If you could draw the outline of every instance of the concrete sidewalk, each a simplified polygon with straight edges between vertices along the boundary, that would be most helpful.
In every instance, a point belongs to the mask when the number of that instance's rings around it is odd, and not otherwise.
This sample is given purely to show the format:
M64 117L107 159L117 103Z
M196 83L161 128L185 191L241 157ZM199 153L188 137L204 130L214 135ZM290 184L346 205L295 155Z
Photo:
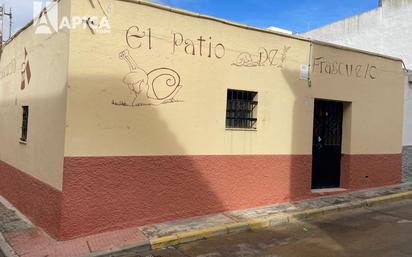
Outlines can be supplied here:
M341 192L337 195L322 196L320 192L320 197L315 199L229 212L139 227L100 234L67 241L57 241L51 238L40 229L31 224L27 219L17 211L4 199L0 199L0 250L0 257L14 257L18 256L27 257L58 257L115 256L121 254L141 252L194 241L221 235L282 224L310 217L339 211L347 209L373 205L390 201L395 201L407 198L412 198L412 183L354 192Z

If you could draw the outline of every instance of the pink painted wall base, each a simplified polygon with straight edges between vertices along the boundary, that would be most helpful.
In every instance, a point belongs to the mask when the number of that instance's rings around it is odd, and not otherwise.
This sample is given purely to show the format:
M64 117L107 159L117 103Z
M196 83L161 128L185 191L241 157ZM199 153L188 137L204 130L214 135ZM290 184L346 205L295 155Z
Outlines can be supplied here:
M62 200L62 192L35 178L27 174L0 160L0 194L13 204L18 209L24 214L35 224L41 227L54 237L59 237L60 223L61 216L60 207Z
M58 239L69 239L113 230L226 211L242 209L284 202L306 199L319 196L311 192L311 177L312 159L310 155L250 155L246 156L158 156L136 157L65 157L63 194L58 191L3 162L0 162L0 192L36 224ZM342 187L352 190L395 184L401 181L401 154L390 154L388 155L343 155L341 177Z
M65 199L63 206L63 218L61 234L63 238L68 238L132 226L136 226L195 216L298 200L319 196L311 192L311 179L312 159L310 155L245 155L241 156L161 156L139 157L65 157L64 189ZM392 155L363 155L345 156L342 160L342 186L348 189L360 189L395 184L399 183L401 178L401 154Z

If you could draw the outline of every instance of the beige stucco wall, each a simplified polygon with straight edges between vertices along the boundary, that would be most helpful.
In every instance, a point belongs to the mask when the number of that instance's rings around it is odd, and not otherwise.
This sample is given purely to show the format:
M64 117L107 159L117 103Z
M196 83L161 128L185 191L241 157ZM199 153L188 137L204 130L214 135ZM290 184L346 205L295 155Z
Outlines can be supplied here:
M0 64L0 71L7 71L0 77L0 160L5 162L48 184L57 189L61 189L62 185L64 142L64 137L68 51L69 35L67 31L62 31L51 35L35 34L35 28L31 25L5 46L1 55ZM29 119L27 144L19 143L22 121L22 105L29 105ZM21 72L22 66L25 56L25 49L27 49L31 72L31 80L24 90L20 89L22 77ZM70 0L59 3L59 16L69 15L70 7Z
M316 98L328 99L348 102L349 108L344 116L343 152L355 154L376 154L401 153L403 117L403 70L402 63L398 61L323 45L314 44L313 50L312 73L311 77L312 83L311 95ZM327 68L330 63L335 67L329 74ZM353 71L349 76L346 68L347 64L349 71L353 66ZM323 61L323 68L321 73L321 61Z
M236 154L312 154L313 98L327 98L354 102L345 116L353 117L352 125L345 124L345 132L349 130L350 141L343 144L346 153L400 153L401 113L391 114L400 108L402 96L401 69L400 62L336 49L314 46L311 54L311 45L308 41L245 29L215 21L171 12L148 6L124 1L102 1L103 10L98 7L93 8L88 1L73 1L72 10L75 15L108 15L111 27L110 33L102 34L79 28L71 32L70 47L69 80L65 156L100 156ZM183 86L174 99L180 101L161 105L127 106L115 105L111 103L125 103L129 105L133 102L133 93L123 80L145 80L146 73L159 68L171 68L179 74ZM313 73L311 88L307 80L299 79L300 64L310 64L310 56L324 55L350 62L373 62L379 69L379 76L372 81L341 77L326 77ZM227 88L258 91L258 119L256 131L225 130L226 100ZM253 60L259 59L259 49L263 47L276 54L271 65L269 61L255 67L236 66L239 55L246 52L251 54ZM185 53L184 43L174 48L174 39L181 35L195 43L195 55ZM125 61L119 58L119 54L126 49L140 68L133 73ZM127 30L135 25L147 34L142 38L127 37ZM225 48L225 55L221 58L216 57L213 50L209 59L209 42L214 49L217 45L217 56L222 57L222 44ZM201 57L199 51L199 36L204 39ZM146 101L144 89L136 103ZM136 27L129 32L137 34ZM373 133L366 132L373 127ZM149 28L151 36L149 44Z

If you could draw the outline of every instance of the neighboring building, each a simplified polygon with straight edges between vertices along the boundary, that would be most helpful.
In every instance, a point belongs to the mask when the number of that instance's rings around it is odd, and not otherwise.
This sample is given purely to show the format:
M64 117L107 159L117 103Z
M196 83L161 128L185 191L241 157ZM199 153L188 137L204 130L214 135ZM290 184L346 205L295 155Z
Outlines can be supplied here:
M101 33L92 26L61 30L51 35L34 33L38 27L29 24L2 48L0 63L0 193L34 222L56 238L67 239L94 233L170 220L321 196L323 188L342 188L356 190L399 183L401 178L402 119L403 105L403 77L402 60L246 26L142 1L118 0L101 8L92 1L74 0L57 0L60 18L71 15L85 17L108 15L111 33Z
M384 0L379 2L379 7L370 11L334 23L308 32L303 35L323 41L339 44L398 57L403 59L407 68L411 70L412 64L412 49L411 45L412 39L412 0ZM407 73L405 87L404 129L403 146L404 144L403 179L412 181L412 79L411 72Z

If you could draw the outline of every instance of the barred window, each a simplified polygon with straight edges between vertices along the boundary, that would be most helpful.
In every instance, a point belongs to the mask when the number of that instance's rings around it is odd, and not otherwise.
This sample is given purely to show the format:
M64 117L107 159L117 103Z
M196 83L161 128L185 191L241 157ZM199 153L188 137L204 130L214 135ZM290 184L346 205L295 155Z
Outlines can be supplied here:
M20 139L22 142L26 142L27 141L28 127L29 108L28 106L22 106L22 120L21 135Z
M257 92L237 90L228 89L227 94L226 122L226 128L237 128L256 129L257 115Z

